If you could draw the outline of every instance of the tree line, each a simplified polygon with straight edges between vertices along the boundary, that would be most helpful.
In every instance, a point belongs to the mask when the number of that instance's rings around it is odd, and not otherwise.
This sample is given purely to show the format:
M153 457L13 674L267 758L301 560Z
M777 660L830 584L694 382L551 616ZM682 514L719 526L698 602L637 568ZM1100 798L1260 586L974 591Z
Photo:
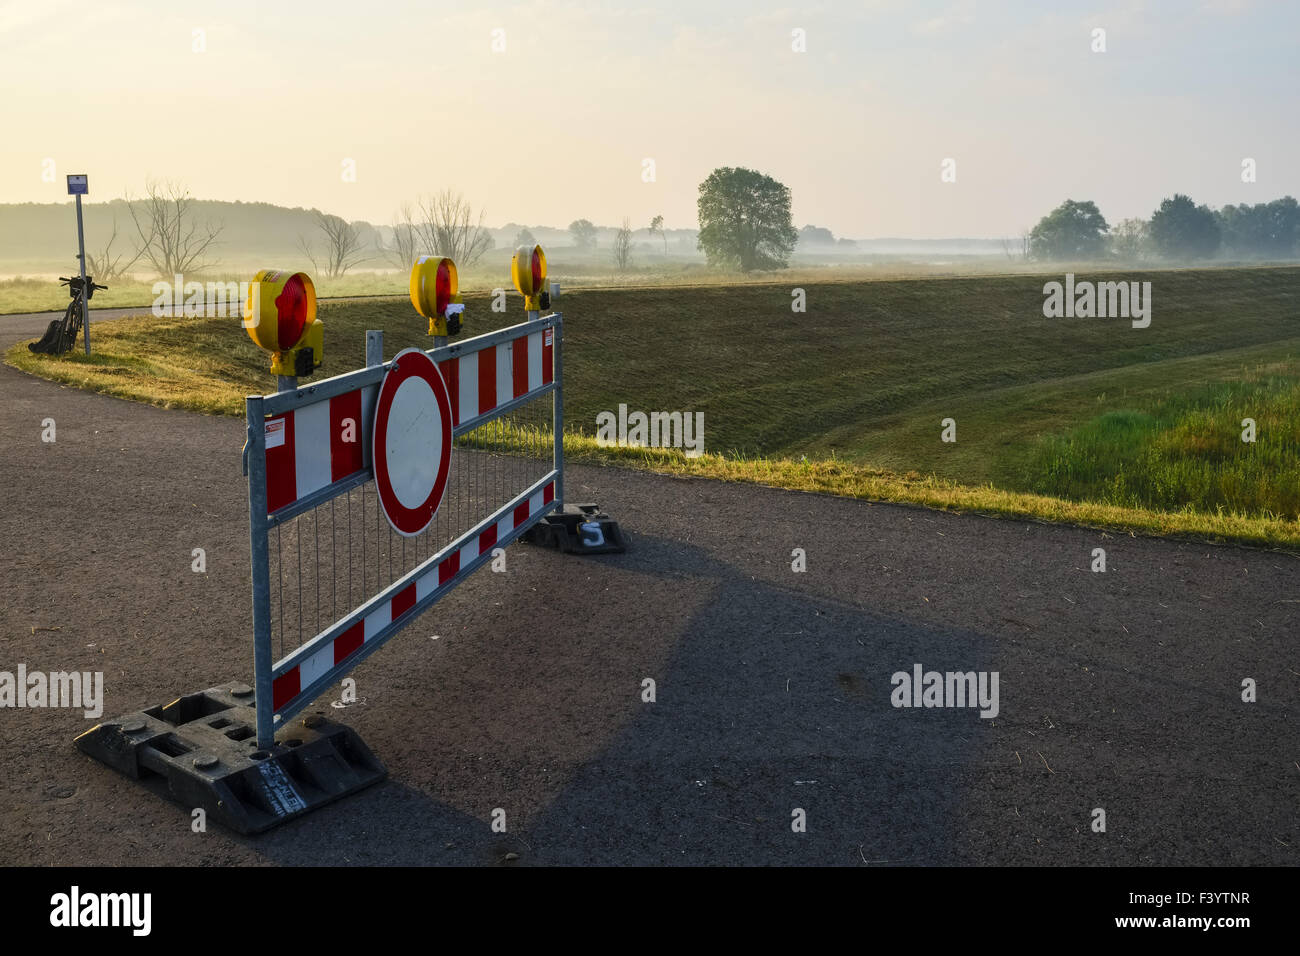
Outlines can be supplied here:
M1110 226L1094 202L1066 200L1021 237L1018 249L1004 241L1008 256L1048 261L1081 261L1110 258L1132 261L1155 260L1191 261L1218 258L1292 259L1300 255L1300 206L1291 195L1260 204L1227 205L1218 210L1194 202L1188 195L1176 194L1162 201L1149 218L1128 218Z
M1016 240L1003 240L1007 257L1052 261L1125 260L1201 261L1216 258L1292 259L1300 256L1300 206L1291 195L1260 204L1228 205L1216 210L1179 193L1163 200L1148 218L1128 218L1109 225L1095 202L1067 199ZM317 234L299 237L299 246L318 272L333 278L364 262L380 260L404 269L421 254L451 255L463 268L472 265L495 245L480 208L473 207L460 192L449 190L401 206L387 242L367 226L312 209ZM769 176L744 167L717 168L699 185L697 245L712 267L748 271L785 268L798 242L827 245L836 242L830 231L809 225L796 232L791 219L791 189ZM211 265L209 254L221 235L221 224L198 223L192 213L193 198L179 183L149 181L143 200L128 200L130 252L117 251L117 221L107 242L88 252L88 266L105 278L117 278L138 264L148 264L159 276L198 270ZM634 228L625 216L609 248L613 265L621 272L632 268ZM567 227L575 247L591 251L597 246L597 228L589 219L577 219ZM643 227L650 237L659 236L668 250L662 214ZM532 231L521 227L514 245L533 245Z

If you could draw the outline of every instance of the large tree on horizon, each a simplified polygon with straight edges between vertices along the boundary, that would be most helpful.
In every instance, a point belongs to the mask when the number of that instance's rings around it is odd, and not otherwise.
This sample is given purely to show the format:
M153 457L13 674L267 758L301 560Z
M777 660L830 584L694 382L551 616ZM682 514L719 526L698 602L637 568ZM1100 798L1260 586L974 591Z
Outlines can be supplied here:
M703 250L711 266L733 267L745 271L785 267L798 239L791 217L789 188L767 175L745 168L722 167L714 170L700 186L698 202L699 224L698 247Z
M1094 201L1078 202L1068 199L1040 220L1029 234L1030 254L1036 259L1056 261L1073 261L1097 259L1103 256L1108 225Z

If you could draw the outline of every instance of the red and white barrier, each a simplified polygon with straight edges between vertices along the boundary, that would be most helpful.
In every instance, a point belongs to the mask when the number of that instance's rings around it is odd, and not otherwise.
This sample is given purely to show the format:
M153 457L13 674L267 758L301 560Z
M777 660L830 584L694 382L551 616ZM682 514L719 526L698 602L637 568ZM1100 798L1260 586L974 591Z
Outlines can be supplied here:
M371 468L370 453L377 383L270 416L265 423L267 514L271 514ZM453 424L458 434L469 430L503 406L541 391L553 382L553 327L525 333L511 340L438 362L451 399Z

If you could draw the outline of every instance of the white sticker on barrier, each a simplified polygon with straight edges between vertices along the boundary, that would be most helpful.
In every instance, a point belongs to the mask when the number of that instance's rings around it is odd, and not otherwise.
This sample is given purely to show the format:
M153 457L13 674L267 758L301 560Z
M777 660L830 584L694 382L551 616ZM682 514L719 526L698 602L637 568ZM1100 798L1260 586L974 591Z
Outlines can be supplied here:
M285 419L280 418L265 422L265 447L269 449L285 445Z

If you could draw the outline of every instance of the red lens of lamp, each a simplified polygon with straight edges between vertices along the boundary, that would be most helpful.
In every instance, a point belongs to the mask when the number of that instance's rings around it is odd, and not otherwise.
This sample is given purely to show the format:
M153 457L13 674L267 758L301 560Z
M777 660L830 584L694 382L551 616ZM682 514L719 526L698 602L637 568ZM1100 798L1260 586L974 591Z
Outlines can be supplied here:
M300 276L294 275L287 281L281 294L274 299L277 312L277 342L280 349L292 348L302 337L306 322L308 305L306 288Z
M540 290L542 279L542 266L541 253L535 248L532 253L531 258L531 266L532 288L535 294Z
M439 263L436 273L435 282L435 307L437 316L444 316L447 308L451 303L451 280L449 264L444 260Z

